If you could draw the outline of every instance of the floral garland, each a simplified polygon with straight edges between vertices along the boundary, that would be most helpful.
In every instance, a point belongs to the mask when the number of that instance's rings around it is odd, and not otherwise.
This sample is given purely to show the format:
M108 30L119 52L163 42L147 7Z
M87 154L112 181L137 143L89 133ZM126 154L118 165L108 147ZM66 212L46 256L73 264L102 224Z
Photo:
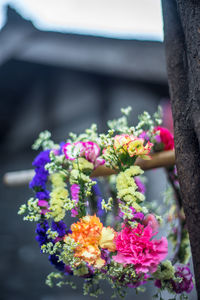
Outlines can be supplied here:
M47 276L46 283L51 287L56 280L58 287L68 283L74 288L74 283L68 279L70 275L84 278L84 295L92 295L97 296L103 292L98 281L105 279L110 283L115 295L124 296L128 287L141 291L145 282L153 280L158 290L155 296L162 299L161 292L166 290L174 295L174 300L179 294L182 299L187 299L185 292L190 293L193 288L193 278L188 265L179 264L174 265L177 261L187 264L188 258L189 242L182 209L178 182L175 167L166 170L174 192L179 205L170 202L166 203L170 208L166 219L172 223L172 229L169 236L175 247L175 257L171 260L165 260L168 253L168 241L166 237L156 238L162 219L154 211L153 205L145 201L145 189L142 176L143 172L139 166L134 165L138 158L149 160L153 152L170 150L174 148L173 136L166 128L160 127L161 122L160 113L155 113L152 119L147 112L140 116L138 125L134 127L128 127L128 116L131 110L129 106L127 109L122 109L123 116L117 120L108 121L109 131L105 134L98 134L96 124L79 136L71 133L66 143L56 144L51 140L51 136L48 131L42 132L33 146L36 150L43 146L43 151L36 157L33 163L35 174L30 184L36 195L20 207L19 214L29 213L23 219L37 222L36 237L42 252L49 254L49 260L58 272L53 272ZM119 175L112 175L102 183L102 180L97 181L91 178L92 172L101 165L114 169ZM76 218L75 222L68 228L63 220ZM108 190L104 193L108 200L104 200L101 185ZM105 221L104 225L100 218Z

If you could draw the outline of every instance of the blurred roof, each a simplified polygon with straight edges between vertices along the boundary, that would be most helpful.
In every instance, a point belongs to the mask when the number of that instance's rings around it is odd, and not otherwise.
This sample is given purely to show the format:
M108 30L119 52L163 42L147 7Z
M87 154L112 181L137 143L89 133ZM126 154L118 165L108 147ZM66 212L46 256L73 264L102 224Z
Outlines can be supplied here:
M166 84L167 80L163 43L152 41L145 41L117 39L85 35L61 33L57 32L41 31L37 29L33 26L32 22L24 19L12 8L8 5L7 10L7 21L0 33L0 67L10 60L14 60L26 62L39 63L39 64L73 69L92 73L148 82Z

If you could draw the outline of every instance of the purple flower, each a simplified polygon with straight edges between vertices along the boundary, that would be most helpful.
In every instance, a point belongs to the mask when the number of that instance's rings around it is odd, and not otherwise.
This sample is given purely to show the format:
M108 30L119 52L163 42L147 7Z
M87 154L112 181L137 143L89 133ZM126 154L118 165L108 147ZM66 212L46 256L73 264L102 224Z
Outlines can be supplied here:
M52 225L52 229L53 231L57 231L59 235L59 237L61 237L65 235L66 234L66 230L67 226L66 225L63 221L55 222L53 220Z
M145 194L146 190L146 188L144 184L142 182L139 177L135 177L134 180L135 178L135 182L138 187L138 191L143 194Z
M97 199L97 216L101 217L104 213L104 210L102 208L102 204L101 206L102 200L102 198L100 190L98 183L92 187L92 190ZM94 180L96 181L95 178Z
M73 184L73 186L72 184L70 188L72 199L76 201L76 203L77 203L79 199L79 195L80 187L78 184Z
M57 155L62 155L63 153L63 147L65 144L65 142L62 142L59 144L60 148L58 149L53 149L54 154Z
M79 200L79 196L80 186L77 184L72 184L70 188L72 200L74 200L76 205L77 205L77 204ZM71 210L71 217L76 217L78 214L78 208L77 206Z
M36 234L36 239L38 242L41 247L42 245L47 243L48 241L49 243L49 239L47 237L47 233L46 233L49 228L48 222L45 220L44 222L40 223L37 224L36 231L35 231L37 235Z
M131 207L130 208L132 211L133 218L132 221L137 220L141 220L142 222L144 218L144 214L140 212L136 212L135 208ZM119 211L118 216L122 218L123 218L124 214L121 210L120 208ZM122 201L118 200L119 203Z
M105 259L106 264L110 264L111 260L109 255L109 251L106 249L101 249L101 257L104 261Z
M38 192L36 193L36 197L40 200L48 200L50 197L50 192L47 190L43 190L45 191Z
M143 131L139 136L139 138L141 138L145 140L145 141L149 141L150 139L147 132Z
M156 143L158 143L158 144L162 142L161 139L160 135L157 135L153 138L155 138Z
M45 190L46 186L46 184L48 177L48 171L45 170L41 168L40 170L38 167L35 171L35 175L31 181L29 185L29 187L33 189L36 188L37 188Z
M176 278L182 279L181 280L181 282L176 282L178 281L171 280L171 282L174 292L177 292L175 293L180 294L184 292L189 293L192 291L194 285L193 284L193 276L188 266L180 265L176 267L176 271L175 274Z
M59 154L61 154L59 155L64 154L63 151L63 147L65 144L65 142L60 142L59 146L60 144Z
M144 214L140 212L136 212L135 214L134 212L134 218L133 219L141 220L141 222L144 218Z
M71 210L71 217L75 217L74 218L78 215L78 208L74 208L72 209Z
M49 161L50 163L50 158L49 156L50 150L46 150L41 152L40 152L33 162L32 165L39 168L44 167Z
M73 275L73 272L70 266L69 265L65 265L64 271L66 275Z
M161 280L156 279L154 283L155 286L160 289L162 287L161 282Z
M38 200L38 205L41 209L40 214L44 214L43 215L47 213L48 211L49 213L49 203L45 200Z
M48 177L49 174L47 170L45 170L45 166L50 160L49 156L50 150L48 150L40 152L33 162L33 164L32 165L36 167L35 170L35 175L31 181L29 185L31 189L37 188L41 190L45 190Z
M59 261L59 257L55 254L51 255L49 255L49 258L48 258L51 264L55 266L56 269L60 271L64 271L65 269L65 264L61 261Z

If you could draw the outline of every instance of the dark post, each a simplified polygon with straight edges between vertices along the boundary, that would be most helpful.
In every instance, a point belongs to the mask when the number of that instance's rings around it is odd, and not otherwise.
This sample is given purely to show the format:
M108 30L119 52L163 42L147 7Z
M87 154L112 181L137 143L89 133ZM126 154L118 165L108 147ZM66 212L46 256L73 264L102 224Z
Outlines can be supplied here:
M193 259L198 299L200 299L200 1L196 0L162 0L164 24L164 35L168 76L169 85L173 115L175 136L175 148L177 168L187 225L189 233Z

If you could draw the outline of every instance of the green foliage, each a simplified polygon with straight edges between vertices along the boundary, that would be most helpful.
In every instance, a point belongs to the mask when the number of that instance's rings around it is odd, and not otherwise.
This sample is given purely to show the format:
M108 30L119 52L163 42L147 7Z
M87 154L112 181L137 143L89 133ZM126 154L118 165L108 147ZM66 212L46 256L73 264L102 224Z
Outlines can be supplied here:
M65 280L64 276L65 278L64 274L62 274L58 272L52 272L47 276L46 280L46 284L50 287L52 287L56 284L57 287L62 287L64 285L70 285L72 289L76 289L76 285L71 281L67 280ZM59 280L62 279L64 280Z

